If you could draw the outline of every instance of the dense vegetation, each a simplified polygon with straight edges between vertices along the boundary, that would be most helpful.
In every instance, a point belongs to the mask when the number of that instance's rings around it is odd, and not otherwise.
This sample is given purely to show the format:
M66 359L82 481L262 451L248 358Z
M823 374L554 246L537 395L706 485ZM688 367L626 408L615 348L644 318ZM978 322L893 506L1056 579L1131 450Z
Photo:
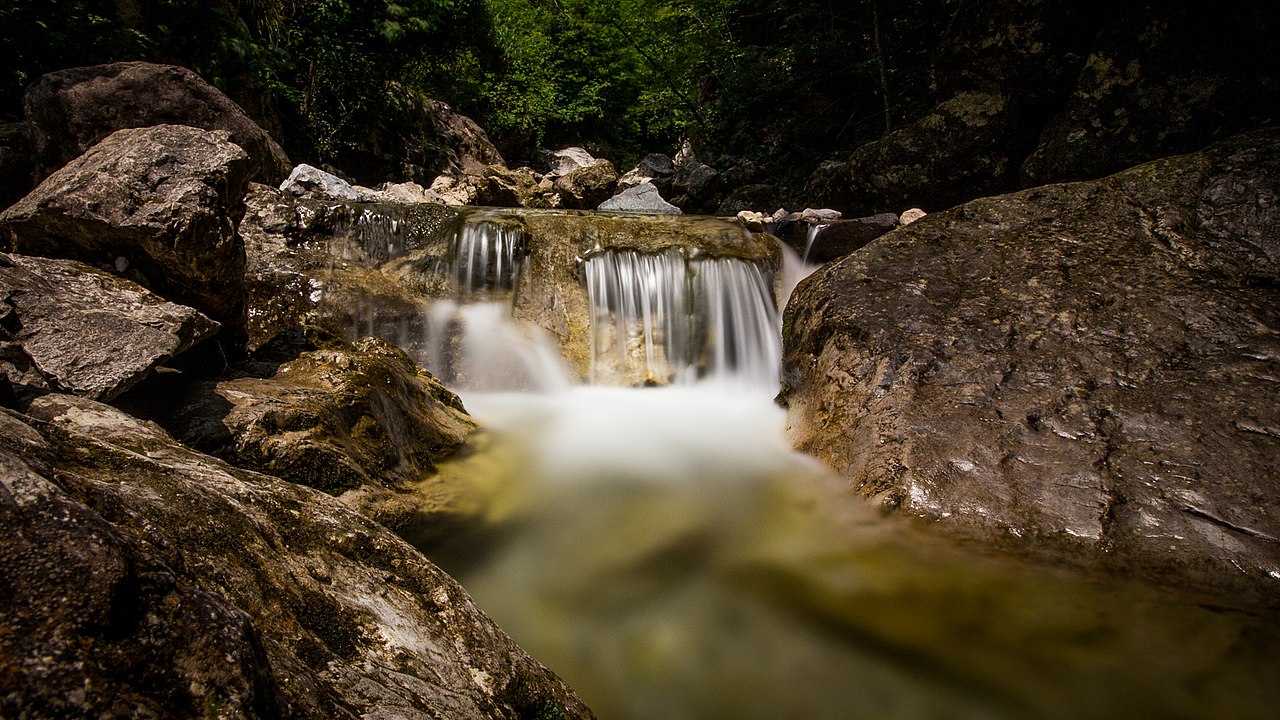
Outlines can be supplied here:
M906 3L751 0L325 0L4 0L0 5L0 114L15 119L24 87L45 71L130 58L188 65L229 94L278 136L295 159L341 164L345 153L363 146L388 144L396 126L410 121L417 93L439 98L478 120L512 162L529 159L538 147L581 142L621 164L649 151L673 152L682 138L691 138L704 155L722 167L738 167L747 181L765 166L804 173L821 154L871 138L910 113L926 93L928 52L942 31L954 0L914 0Z

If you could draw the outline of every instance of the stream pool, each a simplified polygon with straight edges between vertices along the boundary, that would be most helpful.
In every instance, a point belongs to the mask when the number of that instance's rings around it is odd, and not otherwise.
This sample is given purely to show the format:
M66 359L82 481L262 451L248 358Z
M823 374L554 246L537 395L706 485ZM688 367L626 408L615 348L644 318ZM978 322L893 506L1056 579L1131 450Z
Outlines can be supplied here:
M469 410L487 428L484 449L442 468L442 474L466 479L484 492L488 531L424 548L430 557L461 581L481 606L532 655L561 675L604 720L724 718L1275 718L1280 711L1280 632L1276 617L1207 606L1149 586L1040 566L949 540L908 518L883 515L852 496L816 463L791 451L784 438L785 413L765 393L736 385L699 385L643 389L575 387L542 393L462 395Z

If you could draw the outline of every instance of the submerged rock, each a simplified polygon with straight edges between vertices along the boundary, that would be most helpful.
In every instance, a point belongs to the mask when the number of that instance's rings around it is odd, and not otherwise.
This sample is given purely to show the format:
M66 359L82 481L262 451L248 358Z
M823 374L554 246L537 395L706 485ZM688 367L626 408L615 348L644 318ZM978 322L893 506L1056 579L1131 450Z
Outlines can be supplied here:
M179 125L119 130L44 180L34 191L0 214L0 232L8 236L13 250L24 254L73 259L101 268L112 268L168 300L195 308L223 325L218 340L233 358L243 352L246 338L243 241L237 232L250 165L244 151L229 141L227 131L206 131Z
M1160 581L1243 598L1275 598L1280 586L1280 340L1275 310L1280 302L1280 135L1261 133L1240 137L1200 153L1150 163L1100 181L1051 186L979 200L916 222L819 271L800 285L785 313L784 391L793 442L844 475L859 493L902 511L1038 552L1052 552Z
M556 676L527 656L474 605L463 588L389 531L321 492L228 465L175 443L162 429L92 401L58 394L36 400L23 415L0 409L0 576L5 579L6 602L0 604L1 713L6 717L201 717L214 708L219 717L357 718L361 717L454 718L592 717L591 713Z
M185 351L216 332L219 325L193 309L167 302L136 284L73 261L44 259L0 253L0 305L4 306L0 339L11 342L9 362L0 362L0 369L7 365L9 381L38 388L49 387L97 400L109 401L151 373L156 366Z
M255 179L272 183L280 183L292 165L279 145L231 100L187 68L143 62L123 62L67 69L45 75L29 88L24 99L26 117L32 128L41 177L45 177L118 130L168 124L227 131L230 140L249 155L249 174Z

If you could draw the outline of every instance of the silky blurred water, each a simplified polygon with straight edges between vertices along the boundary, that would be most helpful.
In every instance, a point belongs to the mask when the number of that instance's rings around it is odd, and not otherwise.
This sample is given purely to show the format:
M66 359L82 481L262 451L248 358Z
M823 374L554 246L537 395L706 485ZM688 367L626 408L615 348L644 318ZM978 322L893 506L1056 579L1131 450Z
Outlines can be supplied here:
M1201 606L1166 591L1022 563L972 546L961 547L898 516L884 516L862 504L811 460L790 451L783 436L784 413L765 392L732 383L639 389L572 387L541 393L462 395L467 407L487 429L486 450L441 470L483 486L494 522L486 533L427 549L525 649L564 678L602 718L1273 718L1280 707L1280 636L1274 618Z

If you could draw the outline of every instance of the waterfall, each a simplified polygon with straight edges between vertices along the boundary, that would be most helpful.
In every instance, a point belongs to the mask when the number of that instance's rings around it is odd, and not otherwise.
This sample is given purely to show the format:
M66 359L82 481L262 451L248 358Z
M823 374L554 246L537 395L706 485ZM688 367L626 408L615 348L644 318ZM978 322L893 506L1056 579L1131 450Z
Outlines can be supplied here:
M507 295L514 290L523 263L525 233L521 227L487 219L466 222L456 234L450 248L451 275L457 298L462 302L476 302Z
M739 378L753 383L771 384L777 381L780 350L778 318L767 279L755 264L732 258L687 259L682 252L672 249L659 254L607 251L594 254L582 264L589 300L591 335L591 382L598 385L690 383L700 378Z
M828 224L816 224L808 226L806 233L806 240L804 253L801 257L801 261L807 263L809 255L816 240L820 233L830 225Z
M589 361L585 380L594 386L686 385L706 379L730 379L770 388L776 387L780 350L780 323L772 292L772 275L753 262L735 258L702 256L700 248L672 242L649 251L603 248L589 226L569 244L594 247L579 260L577 293L583 294ZM436 301L426 312L427 350L418 358L428 369L457 387L484 390L562 388L569 372L554 358L554 343L542 329L518 323L511 313L531 249L528 232L520 215L481 211L467 215L453 231L437 271L448 279L452 302ZM535 297L533 304L555 303L551 298ZM494 304L484 311L470 309L477 304ZM730 242L722 235L715 235L717 242Z

